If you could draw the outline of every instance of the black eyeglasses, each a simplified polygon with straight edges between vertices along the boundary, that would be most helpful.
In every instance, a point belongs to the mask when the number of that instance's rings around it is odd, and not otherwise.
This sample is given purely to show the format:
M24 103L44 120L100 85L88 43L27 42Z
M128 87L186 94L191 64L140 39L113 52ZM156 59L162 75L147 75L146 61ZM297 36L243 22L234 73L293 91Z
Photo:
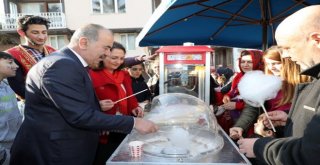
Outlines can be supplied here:
M143 69L141 68L129 68L133 71L143 71Z

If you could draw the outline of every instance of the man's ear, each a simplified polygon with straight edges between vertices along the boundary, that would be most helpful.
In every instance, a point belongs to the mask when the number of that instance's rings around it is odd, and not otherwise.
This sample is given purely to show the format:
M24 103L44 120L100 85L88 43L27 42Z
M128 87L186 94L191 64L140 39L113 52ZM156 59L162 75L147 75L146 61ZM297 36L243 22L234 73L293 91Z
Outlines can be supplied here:
M79 40L79 45L80 49L87 49L87 47L89 43L87 42L89 42L87 38L85 37L81 37Z
M319 49L320 47L320 33L318 32L314 32L310 34L310 35L312 42L314 42Z
M18 29L17 32L21 37L24 37L26 34L25 33L22 29Z

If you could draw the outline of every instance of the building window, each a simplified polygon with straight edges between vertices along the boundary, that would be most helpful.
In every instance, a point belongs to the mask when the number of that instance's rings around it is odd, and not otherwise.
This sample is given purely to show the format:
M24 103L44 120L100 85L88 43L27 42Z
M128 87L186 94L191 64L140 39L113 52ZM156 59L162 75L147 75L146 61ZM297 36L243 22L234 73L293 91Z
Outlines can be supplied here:
M162 0L152 0L152 11L153 11L160 5L161 1Z
M62 12L62 4L60 3L48 3L48 12Z
M10 14L15 15L18 13L17 6L15 3L9 2L10 12Z
M21 12L22 13L26 13L30 14L33 13L37 13L46 12L46 7L45 3L21 3L19 4Z
M65 46L66 45L65 40L65 36L63 35L51 35L50 34L49 39L48 41L50 45L56 49L59 49Z
M107 13L125 13L126 11L125 0L92 0L92 7L93 13L102 13L100 14Z
M136 36L138 36L134 33L129 33L125 34L120 34L120 40L122 41L120 41L122 45L124 45L127 50L134 50L136 49L135 44Z

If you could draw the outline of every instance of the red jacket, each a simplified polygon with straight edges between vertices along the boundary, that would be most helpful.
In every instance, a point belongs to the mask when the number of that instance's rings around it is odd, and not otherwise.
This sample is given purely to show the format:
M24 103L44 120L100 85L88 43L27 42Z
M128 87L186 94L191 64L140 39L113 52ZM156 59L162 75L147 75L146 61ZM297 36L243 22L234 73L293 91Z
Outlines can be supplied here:
M243 100L241 99L233 100L231 99L239 95L240 95L238 88L238 85L240 81L244 74L242 72L238 72L240 73L237 73L232 82L232 85L230 91L225 95L228 95L229 96L231 100L236 102L236 110L242 111L242 108L243 110L245 104Z
M277 110L286 111L288 113L290 109L291 105L291 103L287 103L283 105L279 106L277 106L278 101L283 97L283 93L282 90L279 90L275 98L274 98L270 100L266 101L266 107L267 111L273 111Z
M132 87L132 81L130 76L127 71L116 71L112 74L104 70L96 71L94 71L90 70L89 72L92 80L94 89L99 100L110 99L113 101L116 101L125 97L133 94ZM131 97L129 98L117 103L112 109L104 112L104 113L111 114L116 114L117 110L123 114L124 115L129 115L133 114L131 112L134 108L138 107L138 103L135 97ZM123 89L124 88L125 90L125 95L121 95L119 89ZM123 88L118 88L117 84L121 83ZM113 78L116 77L116 80Z

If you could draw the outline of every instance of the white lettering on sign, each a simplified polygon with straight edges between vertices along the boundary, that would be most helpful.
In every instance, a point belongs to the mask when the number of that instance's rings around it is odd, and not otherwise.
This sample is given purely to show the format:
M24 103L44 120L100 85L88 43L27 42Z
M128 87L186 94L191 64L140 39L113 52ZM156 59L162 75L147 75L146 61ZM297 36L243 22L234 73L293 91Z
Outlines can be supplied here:
M167 58L168 61L188 61L193 60L191 61L197 60L195 61L202 60L202 54L175 54L173 55L168 55Z

